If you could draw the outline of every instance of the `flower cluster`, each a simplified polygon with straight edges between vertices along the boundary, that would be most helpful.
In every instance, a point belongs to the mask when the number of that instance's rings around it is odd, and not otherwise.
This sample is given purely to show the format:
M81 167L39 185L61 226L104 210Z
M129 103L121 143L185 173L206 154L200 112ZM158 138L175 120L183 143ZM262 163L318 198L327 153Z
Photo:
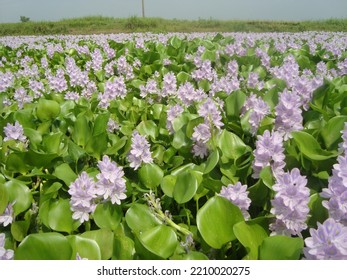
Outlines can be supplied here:
M247 113L245 112L250 112L249 115L249 122L251 126L251 132L254 136L256 134L260 124L266 115L270 113L270 109L266 102L260 97L258 97L254 94L251 94L244 104L241 111L241 117L245 115Z
M342 150L343 154L337 158L338 163L333 165L332 175L328 181L328 188L323 189L321 195L323 197L329 199L322 202L323 206L328 209L329 215L332 218L336 221L341 223L347 226L347 155L346 151L347 143L347 123L345 123L345 128L342 132L342 136L343 142L341 143L340 148Z
M220 192L220 196L224 197L234 204L235 205L239 207L242 212L243 215L246 220L250 218L250 216L248 212L249 207L251 203L251 199L248 196L247 185L243 185L239 182L235 183L237 184L229 184L227 187L223 186Z
M73 212L73 219L79 220L82 223L89 220L89 214L93 213L96 207L96 203L95 199L101 194L103 194L102 190L98 189L95 182L93 178L92 179L84 170L72 184L69 187L68 193L71 195L70 205Z
M5 227L12 223L14 218L14 214L13 207L14 203L8 203L8 204L4 212L0 216L0 224L3 224L4 228Z
M290 92L286 90L281 93L279 97L279 101L275 109L276 112L275 129L283 134L284 141L291 137L291 131L297 131L302 130L303 127L302 124L303 119L302 114L300 98L295 92Z
M144 136L142 136L136 131L135 131L132 136L132 141L131 148L130 152L128 156L128 159L130 163L130 167L134 168L134 170L136 170L140 167L142 163L152 163L153 161L150 150L150 145L149 143Z
M126 198L125 191L126 193L126 188L123 168L116 165L116 163L111 161L109 157L105 155L102 160L98 162L98 165L100 172L96 177L98 179L97 184L99 190L98 193L102 196L104 200L110 200L112 204L116 204L120 205L122 200Z
M167 119L166 126L170 133L172 134L174 133L173 122L175 118L182 114L184 110L183 109L179 104L177 104L173 106L169 106L167 110Z
M304 254L307 259L320 260L347 260L347 227L337 222L333 218L329 218L322 224L317 222L318 228L316 229L310 228L310 235L312 236L305 239L305 243Z
M267 129L263 135L258 135L256 143L256 148L254 152L254 159L252 167L254 172L252 176L255 178L259 178L260 171L266 166L270 166L275 177L283 173L283 169L285 165L284 159L285 159L283 144L283 139L280 133L275 131L271 133Z
M273 234L289 235L300 235L301 231L307 228L306 221L309 210L308 204L309 202L310 190L306 187L307 181L306 177L300 175L299 169L295 168L291 171L278 176L276 184L272 187L276 193L274 198L271 202L273 207L270 212L276 216L275 223L270 224L270 228L273 232Z
M111 161L109 157L105 155L102 160L98 162L98 167L100 171L96 176L97 182L84 171L77 178L69 187L68 193L71 195L70 205L73 212L73 218L80 221L82 223L89 220L89 215L93 213L98 203L105 201L111 201L112 204L120 204L122 200L126 198L125 194L126 190L123 168L118 166L115 162Z
M4 233L0 233L0 260L12 260L14 256L14 251L10 249L5 249L5 235Z
M192 139L194 143L192 149L193 154L198 157L203 158L208 155L208 147L207 143L213 135L213 134L218 133L223 125L222 118L219 108L220 104L217 105L215 101L210 98L208 98L199 108L198 112L199 116L204 118L204 123L198 125L194 127L194 131L192 135Z

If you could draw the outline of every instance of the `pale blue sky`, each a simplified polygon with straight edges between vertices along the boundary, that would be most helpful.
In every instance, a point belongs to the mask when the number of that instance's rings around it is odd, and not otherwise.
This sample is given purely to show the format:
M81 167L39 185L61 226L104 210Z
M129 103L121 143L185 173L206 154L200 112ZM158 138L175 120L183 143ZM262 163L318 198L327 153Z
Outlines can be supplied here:
M307 20L337 18L347 18L347 0L145 0L145 4L146 16L151 17L173 18L184 19L210 19L208 18L225 20L232 19L244 19L285 20ZM49 20L58 20L64 18L78 17L94 15L99 15L117 17L141 16L141 0L0 0L0 22L18 22L21 15L29 17L32 21Z

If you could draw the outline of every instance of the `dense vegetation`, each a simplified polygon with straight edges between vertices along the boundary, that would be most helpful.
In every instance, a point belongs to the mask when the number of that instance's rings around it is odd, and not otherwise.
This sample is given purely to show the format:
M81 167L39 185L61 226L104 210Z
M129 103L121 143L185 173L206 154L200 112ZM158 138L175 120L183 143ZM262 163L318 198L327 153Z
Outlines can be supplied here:
M98 34L140 32L291 32L314 31L326 31L343 32L347 31L347 19L334 19L318 21L302 21L298 22L290 21L242 21L234 20L224 21L211 19L187 20L183 20L155 18L140 18L135 16L128 18L90 17L60 20L56 22L38 22L8 23L0 24L0 36L13 35L36 35L59 34Z

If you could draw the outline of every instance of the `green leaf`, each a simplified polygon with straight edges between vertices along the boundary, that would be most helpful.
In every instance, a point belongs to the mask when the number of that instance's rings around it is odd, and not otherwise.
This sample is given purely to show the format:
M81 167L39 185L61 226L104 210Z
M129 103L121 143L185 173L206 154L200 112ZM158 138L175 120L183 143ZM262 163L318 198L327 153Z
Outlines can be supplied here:
M123 225L120 225L114 232L115 236L114 243L113 254L112 259L115 260L132 260L135 252L135 245L133 239L132 239L125 234Z
M60 107L59 103L53 100L48 100L41 98L39 100L37 104L36 111L36 116L37 116L39 120L44 121L51 120L57 118L60 113Z
M43 145L47 153L59 154L61 151L61 146L63 134L60 132L52 134L51 134L44 137L43 140Z
M170 42L169 40L170 45L176 49L179 49L180 48L182 44L182 40L176 36L172 36L174 37L171 37Z
M3 185L5 184L0 183L0 215L4 212L8 204L8 201L9 197L5 186Z
M67 232L65 233L70 233L74 230L77 229L80 224L80 222L73 219L72 217L72 213L69 199L60 199L58 200L50 203L48 215L48 226L52 229L56 231Z
M160 167L154 164L143 164L139 170L139 173L138 173L140 181L148 188L152 189L157 187L161 182L164 175L164 173Z
M107 111L106 113L100 114L96 117L94 124L93 131L93 136L97 136L98 135L106 132L107 128L107 122L108 124L110 114Z
M25 211L31 206L33 198L29 188L26 185L19 181L16 180L7 181L4 185L8 194L9 202L14 202L16 203L13 205L13 209L16 216L17 215Z
M165 259L169 258L174 253L178 243L176 234L173 229L165 225L159 225L155 227L145 231L139 235L139 239L142 244L146 249L155 254Z
M142 121L136 128L139 133L144 136L148 136L152 138L152 139L156 139L158 137L159 131L157 126L152 120L148 120L146 121Z
M136 233L142 232L146 230L154 227L161 224L159 220L152 214L148 207L148 206L140 204L135 203L128 209L125 215L125 219L128 226Z
M101 258L102 260L106 260L111 258L113 253L113 245L114 235L111 230L105 229L99 229L101 230L97 230L87 231L80 235L83 237L88 238L94 240L98 245L100 249L101 254Z
M25 162L25 154L23 153L19 153L15 152L8 155L6 161L6 169L9 171L14 172L18 172L23 174L30 170L30 166L28 166Z
M87 118L86 118L84 114L79 114L76 119L74 127L74 132L73 130L72 138L77 145L84 147L88 141L91 135L90 127L89 127Z
M317 225L317 222L323 223L329 216L329 214L328 209L325 208L322 204L322 203L325 199L322 198L319 193L314 193L316 194L311 195L309 204L308 205L310 209L310 215L308 220L307 223L309 227L314 227L314 229Z
M93 214L94 220L96 224L99 228L104 228L114 230L117 228L121 220L123 215L121 207L118 205L114 205L110 203L112 202L108 202L101 204L101 203L97 206Z
M341 140L341 132L344 128L345 121L346 123L347 121L347 116L337 116L330 119L329 120L326 125L322 128L321 133L323 139L325 144L326 148L329 149L335 144L339 141ZM337 149L337 144L336 147Z
M296 132L292 132L292 134L293 138L299 149L301 153L309 159L319 161L324 160L338 156L336 151L329 151L323 150L317 141L313 136L306 132L302 131L294 131Z
M190 251L186 254L175 255L171 258L169 259L173 260L209 260L209 258L204 254L200 252L196 251Z
M75 173L67 163L63 163L63 164L57 166L54 171L53 174L55 176L59 179L63 181L68 186L74 181L75 181L78 176Z
M244 155L247 150L247 147L241 138L240 138L235 134L226 130L223 130L218 140L218 147L222 150L223 156L224 156L229 159L237 159L243 155Z
M161 185L161 188L165 195L167 195L169 197L173 197L174 188L176 183L177 177L178 176L168 175L164 177L160 185Z
M258 250L264 239L268 236L266 232L260 225L256 224L252 224L248 222L243 221L234 225L233 229L236 237L240 242L247 250L248 254L242 259L255 260L259 259L258 258Z
M177 178L173 192L173 197L178 203L182 204L187 202L193 198L196 193L198 186L198 182L197 178L193 175L193 173L189 171L185 171L177 176Z
M242 91L238 91L234 92L229 96L225 99L226 111L227 116L232 117L238 118L240 117L241 109L244 104L247 97L246 96Z
M259 177L268 188L272 189L272 188L275 183L274 176L273 178L272 170L270 166L268 166L264 168L260 171Z
M217 165L219 161L219 155L218 150L214 150L209 156L206 162L206 165L204 170L204 174L209 174Z
M67 236L67 238L72 248L72 254L71 258L72 260L76 259L77 253L82 258L86 258L89 260L101 260L101 254L100 249L96 241L95 241L91 239L75 235L70 235L72 236Z
M61 234L53 232L51 233L37 233L28 235L19 245L16 251L14 256L16 260L69 260L71 257L72 249L66 237Z
M184 72L179 72L177 75L177 81L181 84L185 83L190 77L190 75L188 73Z
M27 235L28 230L30 225L30 221L14 221L11 225L11 233L13 237L16 241L22 241Z
M220 196L214 196L208 200L202 208L198 210L197 217L197 226L200 233L203 238L208 245L215 249L219 249L226 243L234 240L236 237L234 233L233 228L235 224L244 220L241 210L236 206L226 199Z
M264 260L299 260L301 254L304 246L304 242L302 238L296 238L278 235L279 236L271 236L264 239L262 244L259 250L259 259Z

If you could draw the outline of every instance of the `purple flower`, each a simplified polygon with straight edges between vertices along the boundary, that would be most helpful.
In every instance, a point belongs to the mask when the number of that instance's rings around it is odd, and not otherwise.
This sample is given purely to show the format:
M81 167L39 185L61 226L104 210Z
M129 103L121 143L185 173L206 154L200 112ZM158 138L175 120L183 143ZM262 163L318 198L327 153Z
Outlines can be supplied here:
M13 208L14 203L8 203L8 204L4 212L0 216L0 224L3 224L4 228L5 227L13 222L14 217L14 213Z
M25 104L30 103L33 101L33 97L27 94L26 90L22 87L21 87L17 89L14 94L14 100L16 100L20 109L22 109Z
M130 152L128 156L128 159L130 163L130 167L134 168L136 170L139 168L142 163L153 163L153 159L151 155L150 149L150 145L144 136L142 136L136 131L135 131L132 136L132 141L131 148Z
M347 225L347 156L343 155L338 157L338 164L333 165L332 175L329 179L328 183L328 187L322 190L321 196L330 200L324 201L322 203L324 207L328 209L329 216L338 222Z
M274 198L271 202L273 207L270 212L276 216L276 222L270 225L270 228L274 234L293 235L300 235L301 231L307 228L306 221L309 210L308 204L309 202L310 190L306 187L307 181L306 177L300 175L299 169L295 168L291 172L287 172L277 177L277 181L273 188L276 193Z
M95 200L98 196L103 194L104 189L98 189L94 181L84 170L72 184L69 187L68 193L71 195L70 205L73 212L73 219L79 220L82 223L89 220L89 214L94 212L96 207Z
M194 126L194 131L192 137L193 141L198 142L207 143L211 137L210 127L204 123L200 124L195 127Z
M8 123L4 129L5 136L4 141L15 140L17 140L21 142L26 143L27 139L25 135L24 136L24 131L22 126L17 120L14 125L12 125Z
M280 94L279 102L275 108L276 113L275 128L278 131L283 134L284 140L291 138L291 131L298 131L303 129L302 121L303 121L301 106L300 97L294 92L290 92L286 90Z
M107 130L109 133L113 133L118 130L119 130L120 127L118 123L114 120L110 118L108 121L107 126Z
M98 178L97 185L99 189L98 194L103 197L104 200L110 200L112 204L116 204L120 205L122 200L126 198L125 191L126 193L125 179L123 178L124 174L122 167L118 167L116 163L111 161L108 156L104 155L102 161L97 162L101 173L96 176L97 180Z
M266 102L265 103L261 97L257 97L255 94L251 94L244 104L242 108L241 117L247 112L250 112L249 117L249 122L251 126L251 132L254 136L256 134L260 124L263 119L266 115L270 113L270 109Z
M347 260L347 227L337 222L333 218L328 218L323 224L317 223L318 227L317 229L310 229L310 233L311 237L306 238L305 241L306 248L304 250L305 257L308 259L323 260Z
M208 148L206 144L201 142L195 142L197 143L193 144L192 151L194 155L194 156L199 157L202 159L208 155Z
M185 82L185 83L179 86L177 93L178 97L182 102L184 105L188 107L189 106L196 100L195 95L196 97L194 86L189 82Z
M149 94L155 94L159 92L157 85L157 82L153 79L149 79L146 84L146 86L141 85L140 88L140 95L143 99L144 98Z
M256 72L250 72L248 76L247 85L250 88L256 88L259 82L259 74Z
M344 129L341 131L342 135L342 138L343 142L339 144L340 151L345 153L346 155L347 153L347 121L344 125Z
M14 256L14 251L10 249L5 249L5 235L4 233L0 233L0 260L12 260Z
M173 124L174 119L183 113L183 108L178 104L177 104L173 106L169 106L167 110L167 121L166 126L170 133L172 134L174 133Z
M223 125L222 118L221 114L215 102L210 98L208 98L199 108L198 112L199 116L204 117L205 121L205 123L209 124L211 126L216 127L219 131Z
M167 97L165 96L173 95L176 93L177 89L177 82L175 74L172 72L168 72L170 73L165 74L163 78L162 96Z
M238 181L235 185L231 184L230 183L227 187L223 186L220 192L220 195L224 197L234 204L235 205L239 207L242 212L245 219L249 219L250 217L249 213L247 212L251 203L251 198L250 200L248 196L247 185L243 185L239 182Z
M262 169L267 166L270 166L274 175L276 176L281 174L285 165L284 159L285 159L283 144L283 139L279 132L273 131L275 132L271 133L267 129L262 136L258 135L256 143L256 148L254 152L253 170L254 172L252 176L254 178L259 178L259 174Z

